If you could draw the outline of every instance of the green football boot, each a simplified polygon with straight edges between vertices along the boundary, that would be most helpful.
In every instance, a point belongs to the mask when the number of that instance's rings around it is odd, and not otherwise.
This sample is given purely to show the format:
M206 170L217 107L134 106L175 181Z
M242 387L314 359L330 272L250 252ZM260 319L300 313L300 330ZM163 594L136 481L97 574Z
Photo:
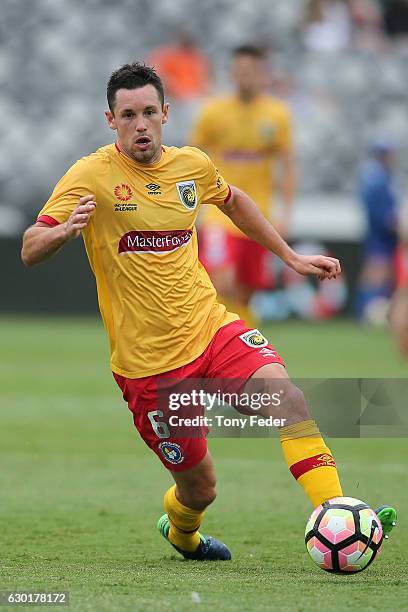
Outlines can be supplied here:
M388 539L390 533L397 523L397 513L395 509L387 505L383 505L376 509L375 511L380 521L382 526L383 534L384 539Z
M218 540L209 536L205 536L199 533L200 539L200 543L196 551L191 552L180 549L169 541L168 537L170 526L169 520L167 514L164 514L159 520L157 524L157 528L164 538L186 559L203 561L206 560L231 560L231 554L227 546Z

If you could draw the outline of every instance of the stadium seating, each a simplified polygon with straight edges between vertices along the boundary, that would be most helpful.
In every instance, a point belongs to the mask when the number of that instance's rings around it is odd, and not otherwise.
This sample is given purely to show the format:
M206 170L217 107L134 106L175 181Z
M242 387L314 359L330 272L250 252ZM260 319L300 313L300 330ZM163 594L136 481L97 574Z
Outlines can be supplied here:
M156 46L170 40L180 26L189 28L212 60L215 70L214 91L227 89L227 53L232 46L252 39L270 44L272 51L272 65L282 65L291 76L294 86L288 101L293 109L301 182L301 195L309 196L315 193L353 194L356 167L370 138L379 131L396 135L404 153L408 145L408 125L406 118L408 64L406 49L394 47L380 53L347 50L335 53L305 52L298 27L303 0L256 0L257 10L253 10L253 4L228 0L210 0L195 3L194 12L188 0L160 0L156 2L127 0L114 3L103 0L73 0L67 3L57 0L3 0L0 27L0 110L3 121L1 125L0 206L22 209L29 219L48 196L51 187L74 160L110 140L112 135L103 121L105 80L112 69L126 61L135 58L143 59ZM402 171L407 171L408 155L401 155Z

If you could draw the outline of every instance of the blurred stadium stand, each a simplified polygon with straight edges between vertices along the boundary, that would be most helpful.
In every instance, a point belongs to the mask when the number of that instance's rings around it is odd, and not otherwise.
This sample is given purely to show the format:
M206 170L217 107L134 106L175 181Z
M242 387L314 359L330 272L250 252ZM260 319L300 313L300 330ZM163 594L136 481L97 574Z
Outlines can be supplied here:
M111 141L113 135L104 123L106 80L113 69L129 60L145 58L159 45L171 42L181 26L191 32L214 66L213 92L227 90L229 49L243 42L259 41L272 50L271 67L288 82L282 91L294 114L296 148L300 167L299 208L308 220L322 216L321 202L347 217L338 240L345 240L344 229L357 219L350 241L360 240L355 228L363 229L354 192L356 169L372 136L380 132L392 135L400 145L400 168L404 175L408 170L408 123L406 119L408 96L408 46L403 44L389 45L380 50L346 49L332 53L306 50L302 36L301 22L306 0L254 0L250 3L239 0L155 0L120 0L115 3L105 0L2 0L0 27L0 136L0 236L19 235L26 225L32 222L56 181L76 159ZM164 142L171 145L171 130L165 132ZM296 217L296 235L303 223Z

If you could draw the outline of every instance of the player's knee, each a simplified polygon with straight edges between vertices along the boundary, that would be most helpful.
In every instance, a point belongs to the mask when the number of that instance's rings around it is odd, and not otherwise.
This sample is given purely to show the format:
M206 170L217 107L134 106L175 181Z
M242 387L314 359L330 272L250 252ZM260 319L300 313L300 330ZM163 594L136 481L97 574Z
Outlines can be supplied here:
M262 415L267 417L271 416L281 420L283 426L309 419L310 417L305 397L302 391L288 379L283 380L279 382L274 379L269 380L265 380L265 392L269 395L270 399L269 403L261 411Z

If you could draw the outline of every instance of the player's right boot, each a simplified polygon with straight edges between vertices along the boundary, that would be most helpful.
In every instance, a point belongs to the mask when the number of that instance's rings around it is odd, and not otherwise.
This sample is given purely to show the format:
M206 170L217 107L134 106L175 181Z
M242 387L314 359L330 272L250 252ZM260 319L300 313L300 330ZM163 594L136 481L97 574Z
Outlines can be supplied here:
M164 514L159 520L157 524L158 529L162 535L184 558L192 560L231 560L231 553L225 544L214 538L200 534L200 543L198 549L193 552L184 551L171 543L168 537L170 526L169 520L167 514Z
M388 539L389 534L396 525L397 521L397 514L396 510L392 507L385 505L383 505L378 508L375 511L381 523L383 532L384 539Z

